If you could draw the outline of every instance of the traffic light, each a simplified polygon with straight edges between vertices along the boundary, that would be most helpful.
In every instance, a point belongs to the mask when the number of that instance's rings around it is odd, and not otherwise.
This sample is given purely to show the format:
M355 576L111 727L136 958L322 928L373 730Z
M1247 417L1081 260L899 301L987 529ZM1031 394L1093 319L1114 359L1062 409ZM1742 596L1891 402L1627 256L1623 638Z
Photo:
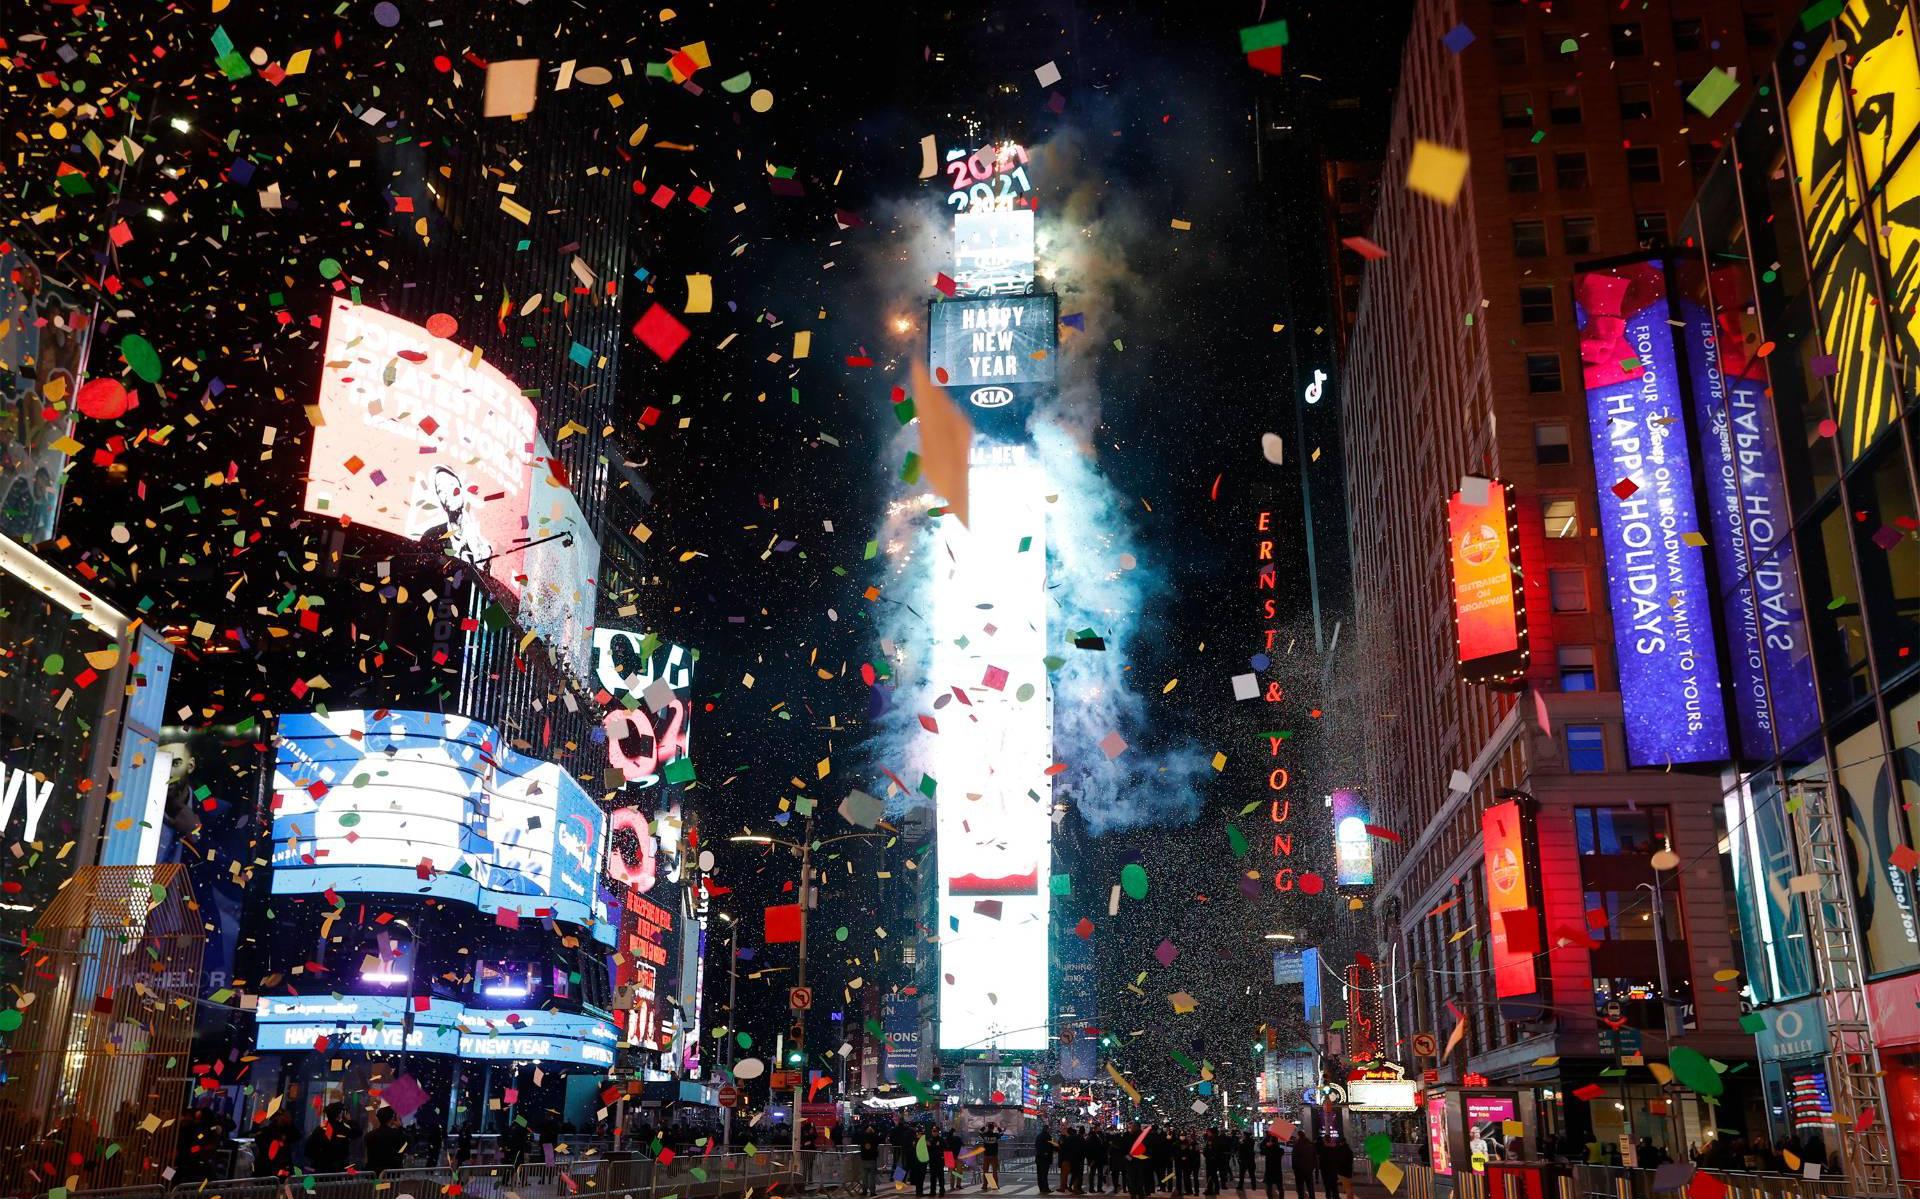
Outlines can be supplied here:
M785 1061L789 1067L802 1065L805 1060L804 1037L804 1023L796 1019L790 1024Z

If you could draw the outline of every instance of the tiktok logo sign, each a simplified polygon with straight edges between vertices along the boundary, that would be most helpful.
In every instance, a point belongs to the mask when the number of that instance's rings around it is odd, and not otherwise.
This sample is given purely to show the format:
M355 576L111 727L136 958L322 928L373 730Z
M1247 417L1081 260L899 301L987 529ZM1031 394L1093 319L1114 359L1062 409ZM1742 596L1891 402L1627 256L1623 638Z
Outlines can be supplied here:
M1324 385L1328 377L1324 371L1315 368L1313 381L1304 389L1304 400L1309 405L1316 405L1323 397Z
M690 688L695 653L691 648L663 643L653 636L615 629L597 629L594 634L596 679L610 708L603 721L610 765L620 770L626 782L649 788L665 781L686 781L694 776L689 758Z

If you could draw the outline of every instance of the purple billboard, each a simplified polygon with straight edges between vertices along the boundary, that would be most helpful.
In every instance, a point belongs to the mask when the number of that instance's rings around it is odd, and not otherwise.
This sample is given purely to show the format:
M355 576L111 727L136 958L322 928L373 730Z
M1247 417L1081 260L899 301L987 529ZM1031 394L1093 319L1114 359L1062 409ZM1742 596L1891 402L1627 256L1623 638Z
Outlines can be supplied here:
M1744 268L1723 267L1710 272L1711 310L1690 299L1682 299L1683 345L1693 397L1693 430L1699 446L1705 484L1707 529L1723 593L1720 613L1728 644L1729 683L1743 757L1767 760L1818 731L1819 717L1796 562L1787 532L1791 523L1776 424L1763 361L1754 355L1741 324L1750 308ZM1691 260L1678 265L1684 295L1697 296L1703 268Z
M1694 479L1664 272L1659 260L1640 261L1577 273L1574 287L1601 534L1605 555L1629 765L1658 767L1713 762L1729 757L1729 733L1713 630L1716 597L1710 591L1703 525Z

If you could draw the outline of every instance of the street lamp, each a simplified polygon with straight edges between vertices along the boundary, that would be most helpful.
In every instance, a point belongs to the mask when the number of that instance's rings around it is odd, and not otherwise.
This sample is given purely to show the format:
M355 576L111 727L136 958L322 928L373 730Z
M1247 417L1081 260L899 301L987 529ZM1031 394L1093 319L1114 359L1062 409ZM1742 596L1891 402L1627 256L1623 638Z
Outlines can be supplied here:
M886 835L878 833L845 833L816 842L813 837L814 816L808 813L802 839L799 843L766 835L746 834L729 837L732 842L782 846L799 854L801 860L799 887L799 944L796 988L806 987L806 950L807 916L811 902L811 854L814 848L848 840L884 840ZM805 1083L803 1072L797 1072L793 1093L792 1130L792 1150L798 1168L801 1146L801 1107ZM804 1041L799 1051L789 1054L789 1065L805 1065Z
M727 924L729 931L729 984L727 1009L726 1068L728 1079L732 1079L738 1031L735 1025L735 1005L737 986L737 954L738 924L733 916L726 912L716 912L716 917ZM722 1153L729 1152L733 1105L723 1107L723 1124Z

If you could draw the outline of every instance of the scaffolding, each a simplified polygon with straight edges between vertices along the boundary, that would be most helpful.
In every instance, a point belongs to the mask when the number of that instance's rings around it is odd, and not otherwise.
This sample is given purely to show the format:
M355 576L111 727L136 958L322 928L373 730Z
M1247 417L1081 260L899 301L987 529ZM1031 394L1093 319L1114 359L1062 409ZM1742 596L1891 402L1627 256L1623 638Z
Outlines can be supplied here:
M1811 884L1794 887L1805 895L1809 938L1821 983L1820 997L1827 1030L1826 1064L1835 1122L1841 1132L1841 1162L1850 1186L1848 1193L1863 1199L1881 1199L1900 1195L1890 1136L1880 1060L1870 1027L1868 1003L1852 903L1852 888L1842 847L1844 836L1829 788L1821 782L1793 785L1787 807L1794 820L1801 870Z
M92 866L80 868L38 918L31 934L23 992L13 1003L21 1021L6 1043L7 1080L0 1088L0 1195L34 1194L55 1188L94 1189L156 1183L173 1163L181 1118L192 1096L189 1062L205 935L185 866L175 863L153 866Z

